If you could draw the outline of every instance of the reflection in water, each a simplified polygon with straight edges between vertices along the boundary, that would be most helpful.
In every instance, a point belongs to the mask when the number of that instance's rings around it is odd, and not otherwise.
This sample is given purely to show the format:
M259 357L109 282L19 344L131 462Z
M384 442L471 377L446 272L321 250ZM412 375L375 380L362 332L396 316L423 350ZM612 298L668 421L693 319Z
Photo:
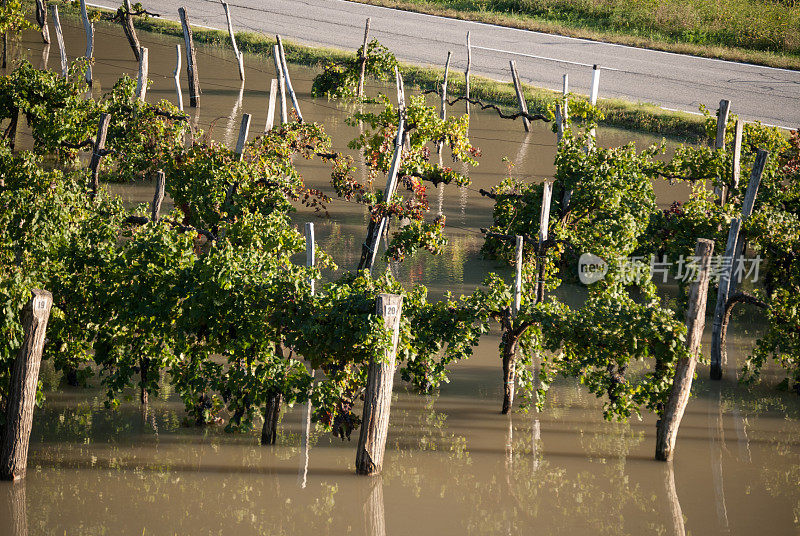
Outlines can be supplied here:
M244 94L245 82L242 81L237 98L229 115L226 127L224 142L227 147L234 147L235 140L234 139L234 129L236 125L236 119L242 104Z
M6 522L1 523L6 527L4 530L10 530L9 536L29 536L28 527L26 489L26 485L24 480L12 483L4 482L0 485L4 499L5 516Z
M45 44L42 49L41 61L40 68L43 69L47 69L48 67L50 48L50 44Z
M365 536L386 536L387 532L386 527L384 505L383 480L381 476L377 475L378 476L368 477L369 481L367 498L364 504L364 514Z
M685 525L683 514L677 493L673 463L672 461L668 461L664 470L664 478L663 478L667 499L667 504L669 505L672 522L673 532L674 536L686 536Z
M709 434L711 441L710 451L711 459L711 467L714 489L715 503L719 524L723 533L729 533L730 531L724 485L723 470L723 448L725 444L725 437L723 425L721 387L719 382L711 382L711 401L708 408L708 416Z

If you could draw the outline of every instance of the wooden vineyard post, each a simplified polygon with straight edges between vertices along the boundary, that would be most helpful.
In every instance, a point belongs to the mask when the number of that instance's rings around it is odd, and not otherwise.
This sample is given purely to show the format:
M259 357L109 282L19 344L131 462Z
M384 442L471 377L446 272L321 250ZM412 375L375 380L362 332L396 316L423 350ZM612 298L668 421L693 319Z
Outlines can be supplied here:
M156 186L153 200L151 206L151 221L156 222L158 221L161 207L165 194L165 174L163 171L159 170L156 175Z
M85 78L88 85L91 89L93 80L92 69L93 50L94 42L94 29L93 24L89 20L86 4L86 0L80 0L80 10L86 37L86 43L85 56L87 60Z
M122 27L126 37L133 52L135 58L138 62L140 58L139 56L141 47L134 27L132 14L133 10L130 0L124 0L124 13L121 22Z
M727 356L722 344L722 335L724 319L728 300L735 292L736 282L734 276L739 257L743 254L744 242L741 236L741 226L752 214L757 193L769 152L759 148L754 162L750 179L743 202L741 218L732 220L727 240L722 273L719 282L712 326L711 355L711 361L710 376L713 381L722 379Z
M730 100L722 99L719 104L716 135L714 147L716 152L724 150L725 144L725 139L727 123L730 111ZM725 186L717 185L714 189L714 193L719 197L719 205L722 206L725 202L727 190ZM722 176L719 181L724 182Z
M107 132L111 116L107 113L102 113L98 123L97 133L89 166L91 173L91 191L90 196L93 200L99 191L99 167L101 159L104 155Z
M697 239L695 258L699 260L697 279L690 288L688 307L686 315L688 357L680 359L677 364L669 397L663 413L657 424L657 434L655 460L670 461L673 456L678 430L688 401L705 323L706 300L710 274L710 265L714 247L714 241L706 239Z
M548 181L543 184L543 191L542 202L540 212L540 224L537 251L537 260L538 268L536 284L536 303L540 303L544 301L544 271L545 267L544 263L545 243L548 238L549 221L552 196L553 183Z
M235 150L237 162L242 160L245 146L249 132L251 118L251 114L244 113L241 121L239 135Z
M286 90L288 91L294 108L298 118L298 122L303 123L304 121L300 109L297 97L292 85L285 56L283 44L280 35L276 35L277 42L280 54L280 60L284 77Z
M272 79L270 86L269 99L267 107L267 117L265 127L265 133L267 133L272 129L274 124L275 110L275 102L277 97L278 87L278 79Z
M180 111L184 111L183 102L182 91L180 83L181 55L181 49L180 44L176 44L176 65L173 74L174 83L176 92L177 105Z
M199 87L199 78L197 70L196 55L196 51L191 28L189 24L185 8L182 7L178 9L181 21L185 43L187 70L188 84L190 96L190 107L198 107L200 90Z
M469 101L470 95L470 75L472 55L471 46L471 36L468 30L466 39L467 49L467 62L465 70L465 111L468 115L470 111L470 105Z
M52 294L44 290L34 289L30 300L22 310L22 324L24 332L24 338L13 366L6 405L6 419L0 454L0 477L4 480L18 480L24 478L26 473L27 457L42 353L45 342L45 335L53 299Z
M398 129L395 140L395 147L387 178L387 182L383 198L384 202L388 202L396 189L398 172L402 158L404 143L407 137L405 130L405 104L403 82L399 71L395 67L398 95ZM371 221L368 228L367 237L362 247L362 253L358 269L366 269L371 273L376 257L380 239L388 223L388 217L383 216L377 224Z
M139 64L136 91L136 98L144 103L146 95L148 83L149 67L149 57L148 48L142 47L139 56Z
M56 35L56 39L59 49L62 74L65 78L68 76L68 62L63 38L63 34L58 11L58 6L54 4L50 5Z
M359 83L357 91L357 98L359 99L363 98L366 65L367 61L367 52L371 18L370 20L369 16L366 20L363 44L361 54L360 63L361 61Z
M395 365L396 349L399 336L399 328L402 311L402 296L391 294L379 294L377 298L376 313L382 317L387 330L392 333L392 347L381 361L371 359L369 366L367 384L365 392L362 422L356 458L356 473L363 475L372 475L380 473L382 468L388 431Z
M43 0L36 0L36 14L37 24L39 25L43 42L46 44L50 44L50 38L49 29L47 23L47 10Z
M243 53L238 49L232 24L228 4L223 0L221 2L225 12L227 22L227 26L235 56L238 63L239 74L241 82L245 80L245 76L243 60Z
M562 110L562 104L556 104L555 111L556 132L557 140L557 144L559 144L563 138L565 123Z
M507 340L511 338L510 324L504 328L503 336L504 340L502 359L503 373L503 390L504 392L502 410L502 414L508 414L513 404L515 396L516 378L516 344ZM511 311L511 319L517 316L521 307L522 287L522 273L524 240L522 236L518 235L515 238L515 278L513 290L513 299Z
M452 52L448 51L445 67L443 80L441 88L441 95L440 118L443 122L446 118L447 94L448 76ZM440 141L437 145L437 152L441 153L443 145L443 141Z
M277 438L277 426L280 416L281 407L283 398L281 393L272 393L268 398L264 412L264 426L263 424L260 445L275 445Z
M278 80L278 88L281 119L281 124L284 124L288 122L288 116L286 98L285 78L281 60L280 50L277 44L273 46L273 55L275 64L277 80Z
M303 452L302 463L298 477L300 487L304 489L307 484L307 475L309 459L311 425L312 405L309 392L309 399L305 405L305 410L303 418L303 426L301 438L301 447ZM311 267L315 266L315 235L313 222L306 222L305 227L306 253L306 266ZM315 280L311 277L309 281L310 286L311 296L315 295ZM315 375L315 371L312 367L310 373L312 384L312 392Z
M731 190L738 188L740 180L741 167L741 151L743 132L743 122L741 119L737 119L735 127L732 170L731 185Z
M518 102L520 112L527 114L528 112L527 104L525 100L523 91L521 85L516 67L516 62L512 60L509 62L511 71L512 79ZM529 121L526 116L522 116L522 120L525 131L529 133L530 129Z

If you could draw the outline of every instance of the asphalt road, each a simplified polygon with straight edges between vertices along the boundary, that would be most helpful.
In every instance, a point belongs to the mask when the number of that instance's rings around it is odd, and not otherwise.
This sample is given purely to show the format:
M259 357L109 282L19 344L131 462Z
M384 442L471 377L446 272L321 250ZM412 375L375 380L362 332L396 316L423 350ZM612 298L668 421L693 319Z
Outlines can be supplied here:
M635 102L650 102L669 109L697 112L700 103L716 110L720 99L730 99L732 112L747 120L759 120L768 124L797 128L800 124L800 72L635 48L401 11L339 0L231 0L229 4L235 29L280 35L307 44L354 50L362 44L365 18L371 17L371 34L392 50L401 61L424 65L444 65L448 49L453 52L451 68L462 71L466 64L466 33L470 30L473 49L473 73L499 80L510 80L508 60L515 59L522 80L538 86L560 90L564 72L569 75L571 92L589 94L592 67L565 63L598 64L603 68L600 79L600 98L621 98ZM191 24L226 28L222 5L216 0L144 0L142 5L166 18L178 20L177 7L186 6ZM533 58L517 54L538 56L549 59Z

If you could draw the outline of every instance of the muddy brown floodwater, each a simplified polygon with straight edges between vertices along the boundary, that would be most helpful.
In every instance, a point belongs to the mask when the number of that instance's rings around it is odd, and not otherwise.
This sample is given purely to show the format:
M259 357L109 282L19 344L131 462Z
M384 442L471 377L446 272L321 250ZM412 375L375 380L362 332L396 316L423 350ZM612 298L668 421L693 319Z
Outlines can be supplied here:
M257 434L229 435L216 428L183 428L183 406L166 383L146 425L132 400L114 411L103 408L103 390L61 388L51 368L43 371L48 397L35 416L28 475L23 485L0 485L1 534L52 535L292 534L443 535L523 534L618 535L800 534L800 405L798 397L774 391L777 373L769 370L763 385L748 389L730 381L710 383L703 365L681 428L674 465L654 462L655 418L651 414L624 424L603 422L600 402L573 381L561 381L552 387L543 413L499 415L502 376L496 335L485 338L472 358L453 367L451 379L436 396L419 396L397 383L383 477L372 479L354 475L355 444L314 431L307 460L300 448L300 407L284 414L276 447L260 447ZM492 186L508 174L502 156L515 162L510 174L538 181L553 174L554 135L539 122L527 137L519 123L501 120L488 113L473 114L470 139L483 150L480 166L469 171L473 183L468 189L449 186L430 192L432 210L447 215L449 245L443 256L417 255L394 269L405 284L424 283L434 296L471 291L490 271L509 272L478 255L482 240L478 229L491 223L491 203L476 192ZM251 136L264 129L268 83L273 75L272 61L246 57L247 82L242 89L231 52L202 46L198 52L202 107L189 111L193 121L223 143L234 144L242 112L254 114ZM361 206L335 200L329 205L331 219L315 219L319 243L346 270L356 266L368 216ZM340 151L359 130L344 123L349 106L309 97L314 70L292 66L291 71L306 119L322 122ZM118 26L97 25L95 96L108 89L123 72L135 76L136 64ZM175 39L140 35L150 52L151 101L175 98L172 80ZM747 319L734 323L730 337L730 378L752 345L760 326ZM328 165L317 161L298 163L308 183L330 193ZM635 141L641 147L656 140L651 136L600 129L599 143L612 145ZM43 51L35 33L29 31L11 56L27 56L34 65L42 65ZM70 59L83 52L83 35L75 20L66 20L65 36ZM151 184L110 187L131 202L147 202L153 197ZM657 184L658 201L664 206L686 196L686 190ZM580 288L562 289L563 298L580 302ZM59 63L55 44L49 50L50 69ZM298 225L314 216L300 210L295 217Z

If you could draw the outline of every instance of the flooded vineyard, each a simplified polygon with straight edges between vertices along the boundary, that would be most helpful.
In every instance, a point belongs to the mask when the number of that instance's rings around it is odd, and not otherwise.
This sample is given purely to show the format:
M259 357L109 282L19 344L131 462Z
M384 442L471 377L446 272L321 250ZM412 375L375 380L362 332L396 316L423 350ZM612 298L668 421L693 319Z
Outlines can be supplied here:
M800 534L800 397L775 390L777 372L766 369L761 385L742 387L733 378L763 327L751 315L736 316L728 338L728 373L722 382L708 381L708 365L701 365L680 431L674 463L653 462L657 418L651 413L623 424L602 420L602 402L575 381L559 380L550 388L544 410L499 415L502 377L498 332L485 336L471 358L453 366L449 382L433 395L419 395L397 379L383 473L377 478L357 477L353 470L356 438L344 442L327 432L313 431L307 453L300 446L305 406L288 407L279 425L277 446L260 447L257 433L228 434L220 427L187 427L183 404L165 381L143 424L135 392L115 410L104 407L105 392L93 378L88 389L64 387L48 362L42 366L46 398L34 417L27 477L22 485L1 484L3 534L49 535L140 534L442 535L527 534L669 535L756 534ZM537 121L526 136L519 122L472 110L469 136L482 152L478 166L467 171L471 186L428 186L431 211L445 214L448 244L440 256L420 252L391 268L403 285L425 284L432 298L471 292L491 271L511 279L511 269L481 256L482 228L491 227L493 201L480 195L509 175L537 182L554 175L555 137L549 126ZM188 110L190 122L218 142L234 145L242 113L252 113L251 137L264 130L273 60L245 57L246 83L239 85L236 62L228 50L200 46L198 56L201 107ZM364 206L337 198L330 186L330 164L315 159L296 163L307 184L332 196L324 219L301 207L292 217L297 226L314 221L319 247L333 256L340 272L357 268L369 214ZM360 130L344 122L355 105L310 97L313 69L291 66L292 77L306 120L324 124L336 150L351 154L362 178L366 173L361 157L346 145ZM135 77L137 65L118 26L97 25L94 96L105 93L123 73ZM176 40L141 34L142 44L149 48L151 85L147 101L176 100L172 75ZM37 66L56 67L58 50L44 51L34 31L26 31L21 46L11 50ZM598 133L599 145L615 146L634 140L639 148L661 140L640 134L603 128ZM153 187L149 182L108 186L130 204L151 202ZM661 208L688 197L688 188L659 181L655 192ZM83 34L76 21L65 20L65 39L70 59L83 54ZM584 296L583 286L565 285L558 290L564 302L580 304ZM21 149L32 142L23 128L18 139ZM707 322L703 348L710 348L711 322ZM385 88L367 84L369 93Z

